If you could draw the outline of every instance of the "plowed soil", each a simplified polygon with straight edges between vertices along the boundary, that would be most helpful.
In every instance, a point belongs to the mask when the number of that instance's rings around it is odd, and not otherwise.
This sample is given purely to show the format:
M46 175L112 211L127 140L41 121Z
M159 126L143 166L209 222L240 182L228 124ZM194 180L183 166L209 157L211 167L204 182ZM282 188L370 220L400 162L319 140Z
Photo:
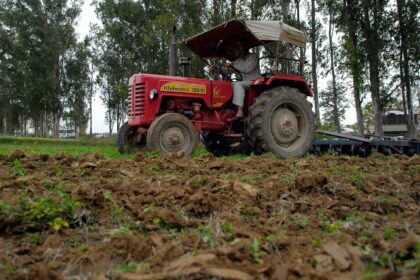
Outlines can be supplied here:
M372 155L368 158L337 156L308 157L300 159L279 160L270 154L245 158L215 158L208 153L197 158L146 156L140 153L133 159L106 159L98 154L87 154L77 157L62 153L55 155L28 155L16 150L12 155L0 156L0 279L417 279L420 269L420 221L419 217L420 183L420 157Z

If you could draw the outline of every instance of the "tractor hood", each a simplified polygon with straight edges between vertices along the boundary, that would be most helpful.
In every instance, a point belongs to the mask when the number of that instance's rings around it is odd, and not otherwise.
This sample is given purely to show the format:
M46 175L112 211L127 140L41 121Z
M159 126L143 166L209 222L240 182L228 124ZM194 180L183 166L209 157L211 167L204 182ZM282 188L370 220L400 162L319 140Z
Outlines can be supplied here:
M306 43L306 37L305 33L280 21L249 21L231 20L209 30L187 39L184 44L193 52L201 58L207 58L228 57L226 51L226 47L235 47L238 40L245 40L248 44L248 48L252 48L263 44L275 41L280 41L292 44L305 49Z

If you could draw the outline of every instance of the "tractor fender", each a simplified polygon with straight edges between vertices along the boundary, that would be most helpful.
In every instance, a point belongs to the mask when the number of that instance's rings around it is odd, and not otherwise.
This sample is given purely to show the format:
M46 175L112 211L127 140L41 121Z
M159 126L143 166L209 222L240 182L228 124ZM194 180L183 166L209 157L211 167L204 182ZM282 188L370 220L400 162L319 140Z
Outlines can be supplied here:
M309 84L307 82L302 76L294 75L277 74L272 76L267 80L263 83L269 88L272 88L280 86L288 86L290 87L299 89L299 91L309 96L313 97L313 93L311 88Z

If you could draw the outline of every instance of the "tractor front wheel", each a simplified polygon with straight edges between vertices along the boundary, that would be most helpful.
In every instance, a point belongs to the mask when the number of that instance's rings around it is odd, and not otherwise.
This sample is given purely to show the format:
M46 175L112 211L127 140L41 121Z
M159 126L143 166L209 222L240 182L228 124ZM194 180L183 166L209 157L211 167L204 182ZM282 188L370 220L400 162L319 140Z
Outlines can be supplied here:
M117 143L118 149L121 154L132 153L143 150L146 146L146 137L138 132L136 127L129 126L127 121L125 122L123 126L121 126L118 132Z
M198 135L191 121L186 117L180 114L174 113L167 113L154 120L149 129L147 135L147 146L149 150L156 150L166 154L183 154L188 156L193 154L198 144Z
M261 94L249 110L249 115L247 119L247 129L246 133L248 140L254 148L255 153L260 154L264 152L271 152L283 158L296 157L301 157L307 152L312 143L315 127L315 121L310 102L306 100L306 96L297 89L285 86L281 86L267 91Z

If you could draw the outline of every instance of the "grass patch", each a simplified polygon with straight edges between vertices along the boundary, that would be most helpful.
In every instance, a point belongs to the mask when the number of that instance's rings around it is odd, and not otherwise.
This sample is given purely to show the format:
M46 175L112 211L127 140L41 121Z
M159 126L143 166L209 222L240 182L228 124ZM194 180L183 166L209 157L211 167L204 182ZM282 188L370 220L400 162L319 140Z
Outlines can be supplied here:
M14 150L19 149L23 151L27 154L55 154L61 152L77 155L83 154L89 152L100 153L109 158L117 158L122 156L118 151L115 141L111 140L107 141L103 140L81 139L68 139L46 138L22 137L16 137L0 136L0 154L11 154Z

